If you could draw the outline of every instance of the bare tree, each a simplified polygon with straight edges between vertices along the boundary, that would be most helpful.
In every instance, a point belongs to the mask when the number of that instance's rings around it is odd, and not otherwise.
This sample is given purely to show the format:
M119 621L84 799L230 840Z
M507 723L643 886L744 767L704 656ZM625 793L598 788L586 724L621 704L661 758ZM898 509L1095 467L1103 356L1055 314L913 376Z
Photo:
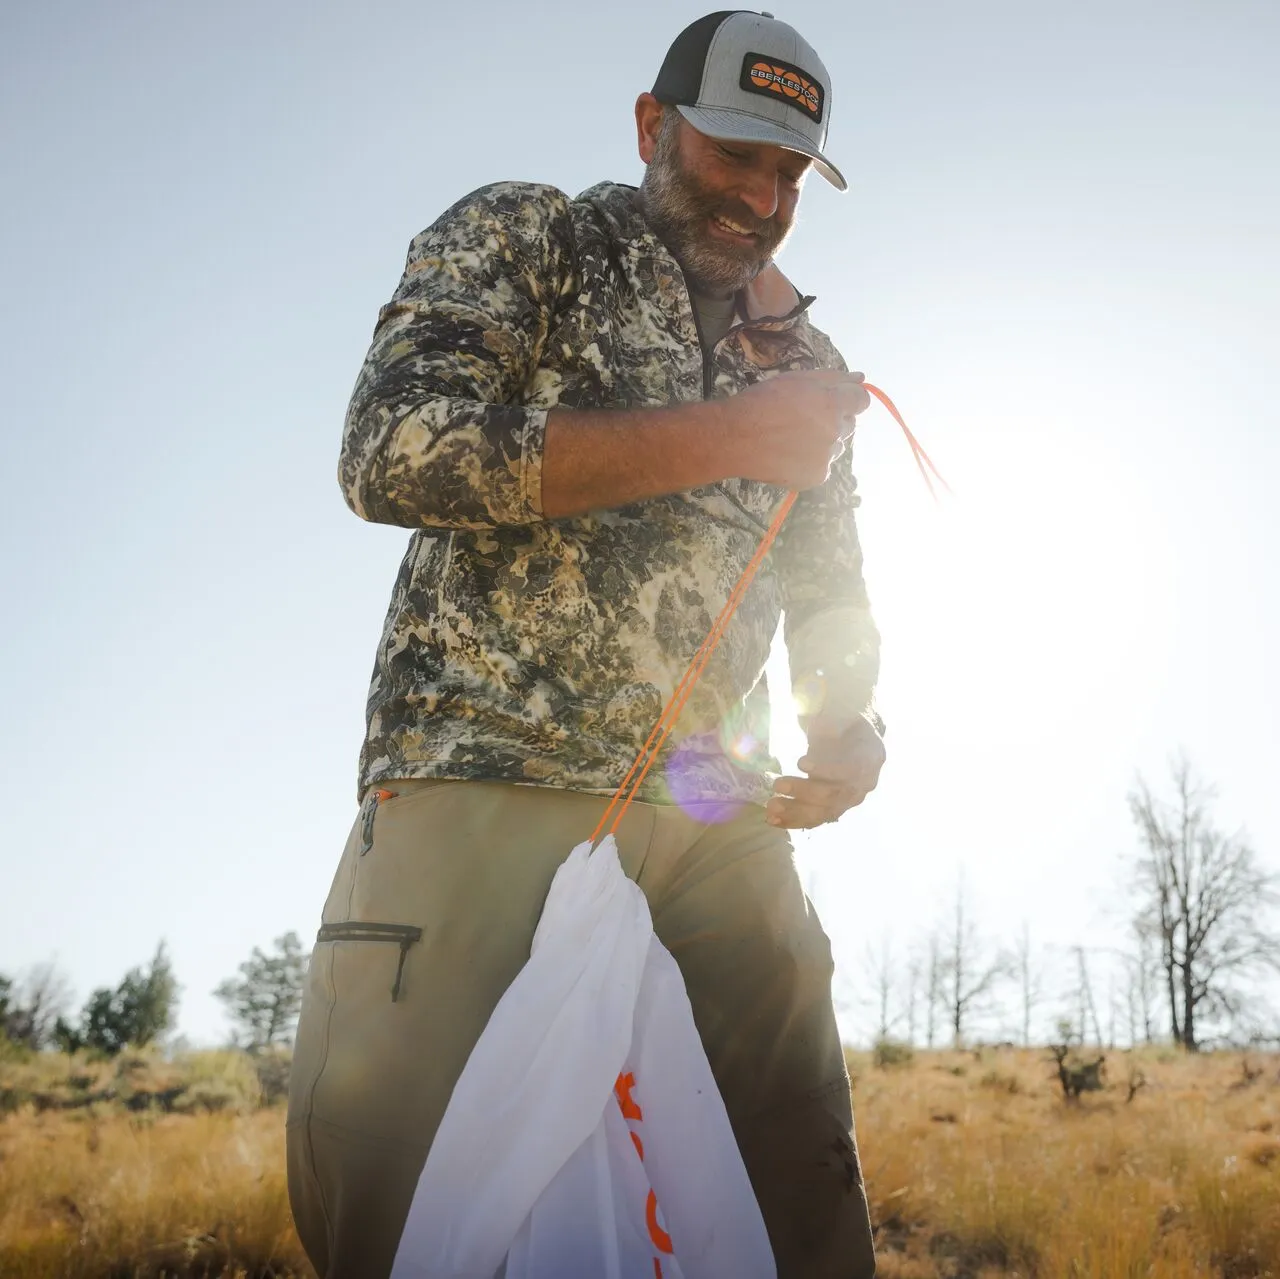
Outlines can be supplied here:
M1141 776L1129 798L1131 814L1141 836L1142 850L1137 859L1138 923L1157 936L1174 1040L1190 1051L1199 1049L1203 1019L1234 1015L1241 1003L1240 981L1266 970L1280 970L1280 942L1266 916L1280 900L1280 879L1262 869L1252 848L1241 834L1223 835L1212 823L1209 810L1215 791L1196 777L1184 753L1172 763L1173 801L1158 800Z
M927 938L926 1030L926 1044L929 1049L935 1047L938 1014L945 1008L944 984L945 968L941 939L938 930L934 929Z
M1130 1042L1134 1044L1141 1042L1149 1044L1153 1041L1154 1002L1160 971L1150 927L1140 924L1134 927L1135 950L1123 956L1126 977L1125 998L1128 1019Z
M879 949L869 944L866 949L863 964L874 1000L875 1022L874 1038L877 1042L887 1040L899 1017L890 1015L895 983L895 975L891 943L887 934L883 937Z
M1108 970L1107 981L1108 1035L1106 1046L1109 1051L1114 1051L1117 1043L1118 1002L1116 994L1114 969Z
M32 966L14 982L7 982L0 1012L0 1032L16 1043L21 1043L35 1051L52 1043L54 1029L58 1019L69 1009L72 991L66 977L51 961Z
M948 937L944 965L944 994L955 1046L963 1044L966 1023L983 1003L1006 970L1006 963L1000 955L991 957L978 935L975 925L966 916L963 881L957 887L953 927Z
M1101 1046L1104 1041L1094 999L1091 980L1084 946L1076 946L1077 968L1076 1003L1078 1011L1077 1028L1078 1041L1082 1046L1089 1041L1088 1036L1091 1020L1093 1032L1093 1042Z
M1031 1041L1031 1023L1034 1010L1040 1003L1043 993L1043 974L1040 966L1034 959L1028 924L1024 920L1021 932L1014 948L1012 959L1013 971L1018 983L1020 1001L1021 1033L1023 1046L1029 1046Z
M905 997L906 1041L912 1045L916 1044L918 1012L922 963L918 953L913 953L908 962L905 977Z

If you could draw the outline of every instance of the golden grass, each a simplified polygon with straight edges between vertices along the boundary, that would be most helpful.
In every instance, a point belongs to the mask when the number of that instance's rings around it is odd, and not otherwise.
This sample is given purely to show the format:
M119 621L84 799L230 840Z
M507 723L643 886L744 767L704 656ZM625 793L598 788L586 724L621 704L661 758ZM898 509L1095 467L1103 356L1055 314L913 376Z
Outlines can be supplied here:
M958 1279L963 1276L1042 1276L1053 1279L1177 1279L1217 1275L1227 1279L1280 1277L1280 1064L1272 1058L1261 1076L1245 1085L1239 1056L1111 1055L1112 1087L1071 1106L1063 1102L1051 1064L1040 1053L990 1052L982 1054L929 1054L893 1071L871 1070L855 1059L855 1102L868 1185L886 1279ZM1148 1084L1126 1103L1129 1064L1145 1075Z
M143 1116L53 1113L16 1115L0 1122L0 1274L9 1279L147 1279L153 1276L311 1276L292 1228L285 1185L283 1111L275 1109L244 1116L226 1114Z
M1112 1054L1110 1088L1067 1106L1044 1054L991 1050L981 1054L919 1054L908 1064L877 1070L866 1056L852 1055L860 1139L885 1279L1280 1279L1280 1059L1254 1056L1248 1081L1239 1055L1146 1054L1135 1060L1148 1084L1126 1103L1127 1058ZM277 1108L248 1114L132 1115L101 1107L40 1113L30 1106L0 1121L0 1275L7 1279L154 1279L160 1276L310 1276L290 1224L283 1166L283 1112Z

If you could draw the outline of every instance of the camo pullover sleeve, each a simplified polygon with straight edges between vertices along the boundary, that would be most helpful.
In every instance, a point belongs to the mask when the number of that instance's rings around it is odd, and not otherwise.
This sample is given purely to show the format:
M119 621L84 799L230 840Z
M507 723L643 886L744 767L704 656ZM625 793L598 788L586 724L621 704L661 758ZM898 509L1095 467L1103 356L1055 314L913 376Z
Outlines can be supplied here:
M866 717L882 735L885 727L873 703L879 671L880 636L873 619L863 573L863 558L854 515L860 502L849 450L844 452L825 484L801 493L778 538L774 552L783 596L784 634L795 696L803 711ZM822 367L845 369L844 361L824 336L815 331L816 345L825 356Z
M482 189L463 199L412 241L404 273L391 301L383 307L347 412L338 476L348 505L363 519L405 527L481 528L535 522L542 518L541 478L546 411L521 406L517 398L539 362L557 303L572 286L572 234L568 196L552 187L507 182Z

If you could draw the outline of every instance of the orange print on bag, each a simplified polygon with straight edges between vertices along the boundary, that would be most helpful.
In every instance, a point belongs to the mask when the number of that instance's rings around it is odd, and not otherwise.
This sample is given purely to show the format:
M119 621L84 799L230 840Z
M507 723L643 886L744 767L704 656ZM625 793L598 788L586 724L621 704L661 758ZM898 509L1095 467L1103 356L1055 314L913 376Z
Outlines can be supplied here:
M659 1221L656 1192L650 1187L645 1206L645 1218L651 1244L662 1254L673 1255L672 1240ZM614 1091L621 1113L626 1121L643 1122L643 1111L632 1095L636 1082L634 1073L628 1072L618 1076ZM644 1150L640 1136L633 1129L629 1130L639 1157L643 1162ZM663 1279L660 1257L654 1256L655 1279Z

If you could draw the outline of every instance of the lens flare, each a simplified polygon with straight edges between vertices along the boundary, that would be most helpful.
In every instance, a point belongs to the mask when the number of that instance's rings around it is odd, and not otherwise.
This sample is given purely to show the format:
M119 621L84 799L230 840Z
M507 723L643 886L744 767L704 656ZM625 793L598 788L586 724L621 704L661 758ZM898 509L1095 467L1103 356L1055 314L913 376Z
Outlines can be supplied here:
M741 766L738 762L721 750L715 737L707 735L686 738L678 744L667 760L665 771L665 780L671 800L690 816L701 822L721 824L734 818L744 806L744 802L716 795L724 788L727 773L733 770L725 764Z
M767 771L771 764L769 753L769 736L770 732L768 703L752 702L734 709L722 721L718 734L718 747L728 761L742 770L753 773Z
M729 820L743 808L742 801L723 798L724 792L738 789L733 774L766 775L777 768L769 752L768 707L762 702L737 708L726 717L717 729L684 737L670 753L665 766L665 782L671 800L699 820L719 823Z
M819 672L803 677L794 684L792 691L792 697L798 716L810 716L818 713L822 708L826 698L827 687L824 676Z

